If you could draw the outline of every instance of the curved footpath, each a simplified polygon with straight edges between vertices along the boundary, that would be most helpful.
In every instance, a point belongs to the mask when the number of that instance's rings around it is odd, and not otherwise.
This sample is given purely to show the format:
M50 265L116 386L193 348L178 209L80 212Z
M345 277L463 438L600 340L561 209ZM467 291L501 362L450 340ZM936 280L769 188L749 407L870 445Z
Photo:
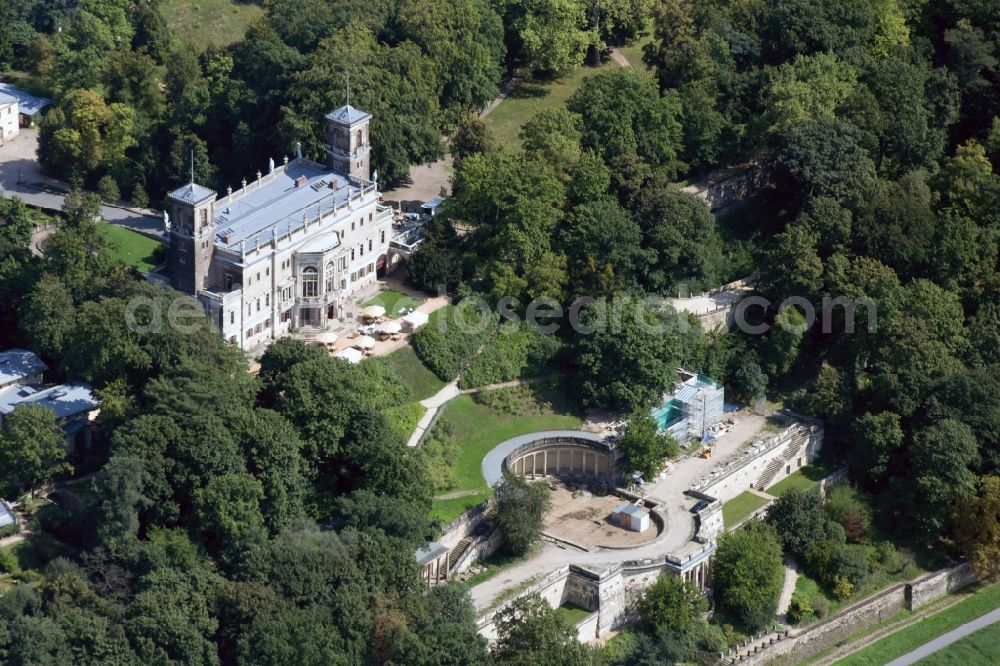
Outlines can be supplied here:
M486 454L481 463L482 474L488 485L493 488L502 478L503 462L512 452L521 447L541 439L581 439L599 443L605 440L605 436L587 431L573 430L561 430L559 431L541 431L515 437L501 443Z

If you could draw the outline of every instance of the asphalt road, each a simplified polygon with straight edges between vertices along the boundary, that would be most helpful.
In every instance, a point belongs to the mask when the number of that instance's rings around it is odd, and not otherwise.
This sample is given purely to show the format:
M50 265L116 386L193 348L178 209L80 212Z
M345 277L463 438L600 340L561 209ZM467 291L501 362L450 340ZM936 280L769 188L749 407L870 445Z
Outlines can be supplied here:
M908 666L915 663L921 659L942 649L980 629L1000 621L1000 607L986 614L938 637L928 642L916 649L888 663L887 666Z
M41 190L34 185L52 181L41 174L35 157L37 146L37 130L23 128L16 139L6 142L0 149L0 191L5 197L17 196L30 205L53 210L61 210L64 197L60 194ZM103 205L102 216L109 222L149 234L161 235L163 230L162 217L113 206Z

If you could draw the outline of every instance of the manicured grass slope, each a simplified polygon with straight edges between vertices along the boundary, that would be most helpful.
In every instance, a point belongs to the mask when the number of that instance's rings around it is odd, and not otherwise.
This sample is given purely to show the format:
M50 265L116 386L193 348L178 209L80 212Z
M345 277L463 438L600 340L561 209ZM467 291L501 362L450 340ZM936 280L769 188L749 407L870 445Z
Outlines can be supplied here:
M556 613L564 622L570 626L574 626L588 616L591 612L574 604L568 602L556 608Z
M615 62L609 62L598 68L582 66L562 77L549 81L527 81L520 84L485 118L485 122L501 145L510 148L519 148L521 144L519 133L524 123L541 110L562 108L568 99L582 84L584 80L606 69L620 67Z
M167 23L184 43L200 52L204 51L209 45L225 46L235 42L242 38L250 24L262 16L264 12L260 4L252 2L236 2L232 0L165 0L162 13Z
M510 415L476 403L466 394L448 403L440 419L447 420L457 440L461 443L462 449L453 466L455 485L454 491L476 490L478 494L450 500L435 500L432 514L445 520L451 520L462 512L466 506L475 504L489 496L491 492L481 474L481 463L486 454L499 443L516 436L544 430L577 429L582 424L578 416L563 414L545 414L529 416Z
M766 492L775 496L779 496L793 488L807 490L813 488L824 478L828 476L840 466L838 464L824 461L818 461L805 466L796 471L781 481L768 488Z
M1000 606L1000 582L978 591L970 597L944 610L899 631L837 662L841 666L881 666L933 639ZM975 662L963 662L969 664Z
M766 504L767 500L759 496L749 492L744 492L723 505L723 517L725 526L729 527L737 523L755 510Z
M154 252L160 245L159 241L123 227L106 223L102 223L99 227L104 235L112 242L114 258L123 263L144 272L156 267L156 262L153 256Z
M651 19L647 21L645 29L634 39L626 45L619 47L619 50L622 54L629 62L632 67L638 69L644 69L643 56L643 50L644 46L653 42L653 23Z
M407 346L384 357L385 362L411 390L413 400L419 401L434 395L446 384L424 366L411 347Z

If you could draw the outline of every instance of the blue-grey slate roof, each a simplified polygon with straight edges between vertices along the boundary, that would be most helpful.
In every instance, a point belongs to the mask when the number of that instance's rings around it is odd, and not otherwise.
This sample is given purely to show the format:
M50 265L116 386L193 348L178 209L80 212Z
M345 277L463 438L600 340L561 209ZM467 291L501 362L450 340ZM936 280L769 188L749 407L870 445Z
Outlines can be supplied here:
M10 505L7 501L0 500L0 527L11 525L16 523L16 518Z
M18 102L17 98L10 95L4 93L0 93L0 105L4 105Z
M101 403L94 394L90 385L80 382L73 382L45 389L29 386L14 386L0 392L0 414L7 415L19 406L27 404L37 404L52 410L57 419L73 417L97 408Z
M27 92L9 84L0 82L0 95L7 95L15 99L19 104L19 113L24 115L33 116L52 103L50 99L34 96Z
M365 120L371 118L371 114L367 112L358 109L348 104L340 108L327 114L326 119L342 124L351 125Z
M228 204L216 204L215 216L216 244L231 249L237 249L243 240L251 250L258 238L262 245L272 240L272 227L282 236L303 225L303 211L307 213L310 220L315 219L318 211L325 215L331 214L335 206L342 206L349 196L358 192L345 178L322 165L303 159L295 159L280 173L276 172L272 179ZM336 189L330 187L335 182Z
M170 193L168 196L175 200L194 205L202 202L210 198L214 199L217 196L215 191L196 183L189 183Z
M0 353L0 385L4 385L16 380L23 379L43 372L49 368L37 355L30 351L17 348L13 348Z

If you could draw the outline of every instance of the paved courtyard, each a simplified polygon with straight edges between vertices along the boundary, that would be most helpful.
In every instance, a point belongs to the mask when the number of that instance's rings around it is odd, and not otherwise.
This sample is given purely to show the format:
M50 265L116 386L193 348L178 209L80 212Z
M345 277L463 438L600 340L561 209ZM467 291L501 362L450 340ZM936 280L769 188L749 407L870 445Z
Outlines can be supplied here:
M601 567L612 565L623 560L632 560L654 557L677 551L690 542L693 531L693 521L689 509L697 501L683 494L693 483L735 455L762 431L766 423L765 418L745 412L734 414L739 422L731 431L717 438L712 458L687 457L671 464L669 474L646 487L645 495L660 502L660 509L667 517L667 534L661 538L638 544L633 548L614 550L596 548L591 552L582 552L563 545L546 543L530 557L504 570L497 575L471 589L470 595L477 610L481 612L490 607L494 599L506 589L524 584L567 564L591 565Z
M593 495L588 492L575 492L560 483L550 494L552 505L545 517L544 528L545 532L557 538L584 546L596 546L625 547L638 545L654 539L658 536L659 532L654 522L650 520L650 526L643 532L633 532L611 522L611 511L626 501L612 494L602 496Z

